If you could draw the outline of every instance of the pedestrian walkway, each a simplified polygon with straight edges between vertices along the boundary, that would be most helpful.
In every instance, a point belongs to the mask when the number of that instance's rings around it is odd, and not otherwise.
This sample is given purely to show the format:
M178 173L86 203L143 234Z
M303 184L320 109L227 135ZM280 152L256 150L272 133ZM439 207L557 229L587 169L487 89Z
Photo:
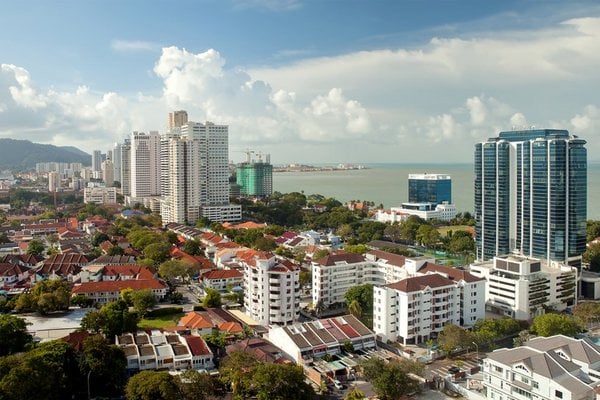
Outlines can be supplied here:
M465 372L469 373L472 369L478 366L475 360L468 359L464 359L458 360L445 360L429 365L427 369L431 376L437 376L444 377L452 374L448 372L448 369L454 366L459 367L461 372Z

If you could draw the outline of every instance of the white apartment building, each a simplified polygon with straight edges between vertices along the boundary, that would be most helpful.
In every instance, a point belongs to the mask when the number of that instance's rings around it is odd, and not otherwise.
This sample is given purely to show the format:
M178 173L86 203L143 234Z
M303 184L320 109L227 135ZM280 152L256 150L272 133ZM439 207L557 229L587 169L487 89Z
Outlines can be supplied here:
M160 195L160 137L156 131L152 131L147 134L134 131L131 136L131 157L130 161L131 193L132 202L145 197Z
M287 325L292 323L298 318L300 309L300 301L299 268L289 261L285 260L278 260L273 254L261 252L246 252L246 257L237 261L244 267L244 280L245 306L246 314L263 326L280 325Z
M576 339L560 335L555 336L534 338L522 346L511 349L500 349L488 354L483 364L483 382L486 392L486 398L497 400L528 399L543 400L593 400L598 398L600 379L600 348L588 339Z
M474 275L487 279L486 294L486 300L487 310L496 313L519 320L527 320L544 313L545 307L560 311L576 304L577 284L577 269L554 261L550 265L539 259L514 255L496 257L490 261L477 262L470 266L470 272Z
M121 193L124 196L131 196L131 139L128 138L123 141L125 142L120 146L120 153L121 157L120 166L120 171Z
M121 182L122 177L121 176L122 148L122 144L118 143L115 143L112 151L113 157L112 156L113 168L113 174L114 180Z
M52 171L48 173L48 190L51 192L55 192L60 191L61 185L61 177L58 171Z
M103 161L101 166L102 172L103 181L104 181L106 187L112 187L114 183L114 168L112 160L106 160L104 161Z
M92 171L101 171L102 155L100 150L94 150L92 154Z
M116 188L112 187L86 187L84 190L84 203L107 204L117 204L116 193Z

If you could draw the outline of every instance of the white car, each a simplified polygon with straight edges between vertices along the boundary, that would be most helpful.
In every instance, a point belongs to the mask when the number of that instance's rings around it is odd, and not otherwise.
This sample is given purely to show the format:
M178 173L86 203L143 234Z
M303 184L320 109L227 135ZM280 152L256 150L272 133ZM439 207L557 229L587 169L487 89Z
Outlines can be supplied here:
M343 384L338 380L333 380L333 384L336 389L341 390L344 388Z

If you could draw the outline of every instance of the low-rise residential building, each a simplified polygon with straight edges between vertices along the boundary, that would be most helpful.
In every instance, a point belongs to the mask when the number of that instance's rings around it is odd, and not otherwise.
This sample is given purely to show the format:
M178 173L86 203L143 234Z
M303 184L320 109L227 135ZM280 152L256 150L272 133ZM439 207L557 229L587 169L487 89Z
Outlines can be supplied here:
M118 190L114 187L86 187L84 190L84 203L105 204L117 204L117 199L116 195Z
M274 327L269 330L268 337L271 342L282 350L299 365L312 363L314 359L321 358L327 354L334 355L341 353L345 348L350 347L355 350L376 348L376 335L353 315L345 315L340 317L327 318L283 327Z
M74 282L78 280L81 267L89 262L89 258L85 254L75 253L65 253L61 254L56 254L51 256L43 262L40 266L36 267L33 277L34 282L49 279L62 279L70 282Z
M399 341L405 344L420 344L436 336L442 331L445 324L450 323L461 326L473 326L477 320L485 318L485 294L486 280L463 270L433 263L431 259L420 257L405 260L404 271L408 276L399 281L382 285L374 285L374 331L385 340Z
M29 276L30 269L26 267L17 264L5 263L0 263L0 288L13 286L18 283L26 280Z
M600 348L588 339L576 339L560 335L535 338L527 342L522 346L511 349L500 349L488 354L483 363L483 382L487 399L528 399L551 400L559 399L568 400L593 400L598 398L597 394L600 387Z
M299 276L300 268L288 260L280 260L270 253L254 251L244 251L237 260L244 269L244 282L245 306L246 314L263 326L292 324L298 317L300 310L300 291Z
M190 369L201 370L214 369L213 354L202 337L198 336L183 336L176 333L165 333L158 330L147 331L139 331L135 334L127 333L116 337L116 344L120 346L125 353L127 361L127 369L133 371L159 369L182 370Z
M158 279L145 267L137 265L124 265L120 266L110 265L102 267L90 267L87 279L83 282L75 285L72 290L73 295L82 294L100 304L112 302L120 299L121 291L125 289L132 289L135 291L148 289L152 291L158 301L162 299L167 295L167 285Z
M229 288L242 287L244 274L240 271L233 269L221 269L219 270L213 270L206 273L202 275L202 280L205 288L209 288L220 291L225 291Z
M539 259L516 255L494 257L494 260L474 263L470 267L471 274L487 279L486 298L487 310L502 315L519 320L527 320L544 313L546 308L561 311L576 304L577 286L577 269L557 262L547 263Z

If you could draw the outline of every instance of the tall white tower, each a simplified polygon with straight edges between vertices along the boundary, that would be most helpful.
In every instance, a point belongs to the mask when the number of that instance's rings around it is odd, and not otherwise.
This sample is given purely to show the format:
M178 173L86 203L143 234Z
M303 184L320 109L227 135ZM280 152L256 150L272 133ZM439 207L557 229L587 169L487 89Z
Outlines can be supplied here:
M101 171L102 155L100 150L94 150L92 154L92 171Z
M133 132L131 138L131 197L136 198L155 196L160 193L160 176L159 172L160 156L160 137L157 131L152 131L147 134L140 132Z
M112 187L114 182L114 171L113 162L108 159L102 162L102 176L106 187Z

